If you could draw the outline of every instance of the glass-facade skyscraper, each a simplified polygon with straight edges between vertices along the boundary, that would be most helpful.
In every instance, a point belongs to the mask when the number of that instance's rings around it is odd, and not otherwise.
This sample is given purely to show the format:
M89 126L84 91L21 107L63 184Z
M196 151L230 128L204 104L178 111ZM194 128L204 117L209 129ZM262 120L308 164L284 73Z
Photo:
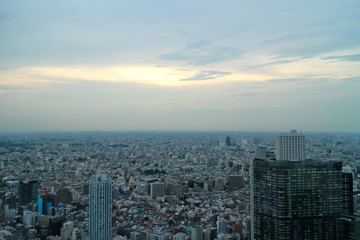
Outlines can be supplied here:
M19 184L18 192L19 196L19 207L22 206L26 206L32 202L36 203L38 196L39 182L36 180L32 180L30 181L20 181Z
M277 143L282 145L275 148L282 151L279 155L276 151L276 156L281 158L275 160L255 158L252 163L251 172L251 207L252 223L251 240L302 240L306 239L319 240L338 240L342 239L342 229L341 214L343 210L343 202L342 163L333 161L309 160L304 160L304 137L294 132L287 136L283 135L277 138Z
M342 162L316 161L311 160L297 161L279 161L256 159L253 162L252 204L253 224L253 239L260 240L277 240L282 239L295 240L299 239L338 240L342 239L342 233L340 215L342 211Z
M108 180L106 175L99 174L95 178L95 180L90 181L89 186L89 216L90 220L89 229L89 240L108 240L112 239L112 184L110 180Z

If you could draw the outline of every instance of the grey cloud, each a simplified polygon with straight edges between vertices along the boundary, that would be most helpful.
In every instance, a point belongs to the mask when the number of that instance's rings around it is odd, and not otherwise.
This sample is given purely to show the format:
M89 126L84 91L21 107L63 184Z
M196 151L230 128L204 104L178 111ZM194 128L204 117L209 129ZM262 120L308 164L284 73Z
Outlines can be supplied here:
M183 49L179 51L172 53L160 55L158 58L162 60L173 61L183 61L190 65L200 66L209 64L222 62L234 59L239 56L240 53L238 49L230 47L220 46L211 46L209 42L205 41L201 41L193 44L189 44Z
M77 81L83 81L82 79L76 78L59 77L55 76L51 76L36 74L28 74L29 77L45 80L49 82L57 83L60 82L66 83L64 82L71 83Z
M266 81L265 83L270 83L268 84L275 83L293 83L310 84L319 83L324 82L324 83L332 81L336 81L340 82L343 81L356 82L360 80L360 77L345 78L341 79L328 78L324 77L312 78L307 78L302 76L302 77L297 78L293 78L275 79L271 79Z
M357 77L354 77L343 79L350 82L356 82L360 83L360 76L355 76Z
M264 64L262 65L265 66L270 65L281 64L292 63L290 62L295 62L298 60L280 60L278 61L272 62Z
M231 72L212 71L211 71L203 71L199 73L193 76L193 77L182 79L179 81L189 81L206 80L215 79L221 77L232 74L231 73Z
M337 40L334 36L334 39L329 40L326 42L319 44L310 44L306 46L301 46L292 50L287 50L289 51L284 52L284 56L297 56L312 57L321 54L327 53L333 51L337 51L349 49L359 47L359 43L358 42L353 40L354 39L348 39L340 38L340 36ZM355 37L356 38L360 36ZM346 34L349 35L351 34Z
M282 83L298 82L302 82L311 80L312 81L315 79L299 78L287 78L285 79L272 79L267 81L267 82Z
M285 64L295 62L299 60L279 60L277 61L271 62L263 64L260 64L258 65L245 68L243 69L246 70L256 69L260 68L273 65L281 64Z
M248 92L244 93L238 94L238 96L254 96L262 94L259 92Z
M210 41L202 40L204 41L199 41L192 43L187 44L187 45L185 49L193 49L205 47L205 46L210 45Z
M12 91L21 90L30 90L31 88L19 86L0 86L0 90Z
M337 28L333 26L330 26L326 28L319 27L315 27L308 29L305 31L301 31L294 33L262 41L255 45L256 48L265 50L275 54L280 58L297 57L307 58L334 51L346 50L347 49L356 48L360 46L358 39L359 39L360 33L359 29L351 25L348 25L343 28ZM305 34L307 38L303 38Z
M360 54L354 54L352 55L335 56L331 56L323 58L325 60L335 60L352 61L360 61Z

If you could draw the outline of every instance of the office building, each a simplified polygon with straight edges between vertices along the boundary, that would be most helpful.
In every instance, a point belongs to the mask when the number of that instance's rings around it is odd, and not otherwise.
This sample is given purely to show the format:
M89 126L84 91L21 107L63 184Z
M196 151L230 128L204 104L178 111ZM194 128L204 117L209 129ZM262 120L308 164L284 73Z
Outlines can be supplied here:
M195 226L191 228L191 240L204 240L204 229L199 225L195 225Z
M204 231L203 233L204 237L204 240L213 240L217 238L217 228L212 227L208 226Z
M301 240L305 239L320 240L340 240L343 236L341 215L343 211L343 185L342 163L333 161L305 160L304 143L304 136L293 130L288 134L282 134L276 137L276 160L255 158L252 163L250 172L251 176L250 184L251 188L250 192L251 214L252 219L251 226L251 240Z
M253 222L252 225L252 239L261 240L284 239L282 240L312 239L325 240L330 239L334 240L341 239L342 230L341 225L340 215L343 209L342 186L342 162L337 162L306 160L302 161L279 161L254 159L252 169L251 210Z
M110 180L108 180L106 175L100 174L95 177L95 180L90 181L89 186L89 216L90 220L89 229L89 240L108 240L112 239L112 184Z
M343 193L343 212L346 214L353 214L354 212L354 206L353 187L353 174L350 167L343 167L342 173Z
M243 188L244 186L244 180L242 175L229 175L228 180L229 186L228 184L228 189L231 190L239 190Z
M190 237L186 234L182 232L179 232L173 235L173 240L188 240L189 238Z
M222 218L218 218L218 220L216 222L217 229L217 233L218 235L221 234L226 234L227 232L227 222Z
M342 217L343 225L343 240L360 240L360 216L344 214Z
M215 185L214 189L217 191L224 191L225 186L225 182L224 178L220 177L219 177L215 179Z
M303 135L295 130L291 130L290 133L285 134L281 134L276 137L276 159L279 160L291 161L292 160L304 160L305 158L305 139Z
M156 183L151 183L150 186L150 191L151 197L152 199L156 199L158 197L164 197L165 193L165 183L159 182L154 182Z
M29 181L20 181L19 184L18 192L19 198L19 207L23 207L26 206L31 203L36 203L38 198L38 194L39 182L36 180L33 180Z
M184 185L179 184L175 183L166 183L165 191L166 195L175 195L178 199L182 199L184 198L184 194L186 191L186 186Z
M231 146L231 141L229 136L227 136L225 140L225 145L227 146Z

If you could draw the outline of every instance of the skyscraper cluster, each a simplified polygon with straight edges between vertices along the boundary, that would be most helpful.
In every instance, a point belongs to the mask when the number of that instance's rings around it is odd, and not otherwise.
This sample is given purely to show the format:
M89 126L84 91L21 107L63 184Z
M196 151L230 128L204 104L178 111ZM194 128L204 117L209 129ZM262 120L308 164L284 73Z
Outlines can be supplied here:
M0 157L5 167L0 170L0 239L53 239L76 240L80 239L157 240L175 239L182 240L202 240L299 239L327 239L360 240L360 138L355 134L318 134L308 133L304 136L299 132L293 131L276 137L271 133L229 133L231 144L227 147L223 133L157 135L153 133L131 135L127 134L57 135L20 138L0 138L6 147ZM34 145L27 145L29 138Z
M342 215L344 207L343 201L344 193L343 181L350 181L348 180L343 180L342 169L342 163L337 161L315 160L305 159L305 145L304 136L293 130L288 134L282 134L276 137L276 160L267 158L265 154L260 154L253 160L251 174L251 190L252 240L276 240L280 239L285 240L309 239L320 240L339 240L343 239ZM348 193L345 193L350 200Z

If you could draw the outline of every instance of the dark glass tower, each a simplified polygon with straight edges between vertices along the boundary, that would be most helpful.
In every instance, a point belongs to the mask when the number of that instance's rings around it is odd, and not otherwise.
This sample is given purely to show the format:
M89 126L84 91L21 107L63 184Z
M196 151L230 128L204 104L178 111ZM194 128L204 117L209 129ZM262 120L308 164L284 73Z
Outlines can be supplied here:
M344 172L342 173L343 189L343 208L344 206L343 212L347 214L352 214L354 213L353 202L353 174L348 172Z
M227 146L231 146L231 141L229 136L227 136L225 140L225 145Z
M342 182L342 162L305 160L301 161L276 161L272 160L254 159L252 166L251 194L252 216L252 240L302 240L306 239L319 240L338 240L342 239L342 224L340 218L343 207Z
M30 203L32 202L36 202L38 198L38 193L39 183L37 180L34 180L30 181L20 181L19 184L18 195L19 193L19 206L26 206Z

